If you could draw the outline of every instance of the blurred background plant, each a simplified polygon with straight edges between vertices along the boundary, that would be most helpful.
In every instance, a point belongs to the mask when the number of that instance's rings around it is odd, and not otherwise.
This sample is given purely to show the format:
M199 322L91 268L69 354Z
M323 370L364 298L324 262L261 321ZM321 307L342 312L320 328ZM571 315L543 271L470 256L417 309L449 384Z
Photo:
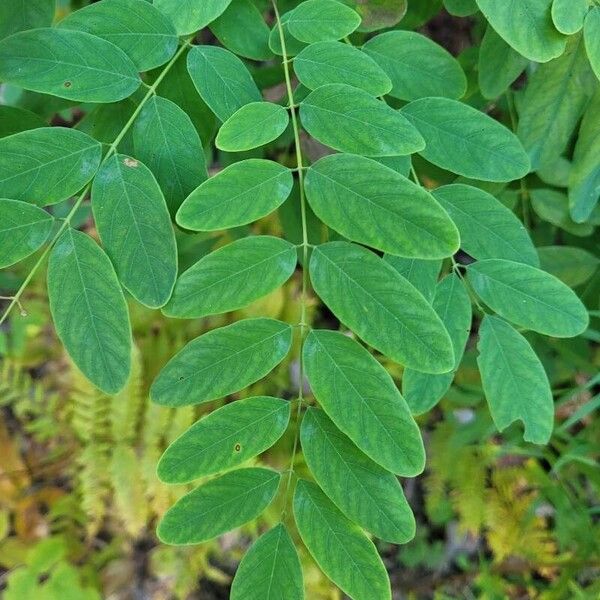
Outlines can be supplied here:
M5 600L225 599L238 561L257 534L277 521L278 506L271 507L259 521L201 547L169 547L158 544L153 530L158 519L186 487L166 487L155 476L156 463L165 447L207 410L203 407L172 410L148 402L148 388L159 369L187 341L240 315L191 321L169 320L132 302L130 307L136 346L132 376L126 388L113 398L96 391L68 361L52 332L44 280L37 278L0 332L0 593ZM566 159L555 169L529 177L521 189L503 188L503 184L482 184L523 217L540 252L542 265L577 290L593 316L591 329L577 339L561 340L526 334L543 361L554 389L557 417L554 436L546 449L523 442L518 424L498 435L485 404L476 366L476 349L471 341L454 385L435 409L417 419L425 437L428 459L424 475L406 482L405 492L417 518L417 537L406 546L379 545L397 598L483 598L596 599L600 597L600 424L599 240L593 234L600 212L583 226L571 222L562 194L568 163ZM401 26L420 29L457 55L470 80L469 102L479 108L488 104L477 89L477 45L483 34L477 19L454 19L441 9L441 0L413 1ZM0 89L0 103L23 107L56 124L77 126L103 141L111 141L123 103L83 113L66 101L4 87ZM293 278L284 288L243 311L243 317L258 314L295 322L298 315L290 315L300 282ZM294 397L299 384L294 353L268 381L255 384L243 394ZM177 233L182 269L243 231L231 230L227 236ZM196 105L188 110L204 140L212 138L214 126L190 83L183 79L178 87L168 80L160 92L178 102L195 96ZM261 232L299 238L297 203L292 196L275 217L260 221ZM303 559L309 600L342 599L304 552ZM30 260L0 273L0 295L11 297L29 272ZM413 165L429 188L454 181L454 177L416 157ZM293 438L293 430L260 460L285 470ZM279 66L257 71L257 79L266 92L282 80ZM513 103L520 101L518 86L493 107L509 122ZM57 19L88 2L59 0ZM286 163L285 140L266 149ZM76 225L89 230L89 207L82 207ZM213 165L226 166L232 158L223 153L213 156ZM386 366L400 383L402 368L389 362ZM53 208L57 216L69 210L69 201ZM325 312L315 317L326 322L334 317ZM317 156L319 148L307 147L307 155Z

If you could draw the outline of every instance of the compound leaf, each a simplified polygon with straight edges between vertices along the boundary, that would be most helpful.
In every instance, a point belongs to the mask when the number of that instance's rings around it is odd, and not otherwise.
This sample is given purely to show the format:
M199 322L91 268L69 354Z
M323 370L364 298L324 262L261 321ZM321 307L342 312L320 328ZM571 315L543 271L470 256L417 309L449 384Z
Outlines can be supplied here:
M480 9L495 30L518 52L532 61L541 62L546 62L561 55L565 51L566 37L557 31L552 21L551 8L552 0L505 0L501 2L494 0L476 0Z
M326 576L330 579L354 600L391 600L390 583L384 566L377 552L376 548L359 527L346 518L315 484L304 480L299 480L296 486L293 505L295 521L302 539L312 556Z
M191 341L167 363L153 383L150 391L153 401L159 404L169 406L182 406L206 402L222 397L240 390L264 377L284 359L290 349L292 336L292 329L290 325L273 319L260 318L242 320L225 327L212 330Z
M530 170L529 159L517 137L508 129L487 115L466 104L446 98L425 98L411 102L400 111L419 131L427 143L419 153L430 162L437 166L466 177L487 181L505 182L524 177Z
M340 151L375 157L411 154L424 148L424 141L420 134L403 115L373 97L366 91L343 84L328 84L315 90L301 102L300 113L302 122L308 133L324 144Z
M250 150L264 145L278 138L287 128L289 121L288 111L282 106L269 102L253 102L245 105L233 114L221 127L216 138L215 143L218 148L227 152L238 152Z
M464 286L456 274L449 274L437 285L432 305L434 309L446 327L452 341L455 357L455 364L452 372L441 374L428 374L412 369L405 369L402 379L402 391L413 414L418 415L428 411L441 399L448 390L454 378L454 375L460 364L469 335L472 316L471 301Z
M245 468L229 472L202 485L178 500L164 515L157 529L157 535L162 542L173 545L182 545L197 544L212 539L241 526L257 517L272 501L277 491L281 477L279 473L266 468Z
M422 472L425 464L425 455L420 432L405 402L385 368L358 342L339 332L312 330L307 337L303 349L306 372L312 391L321 406L339 429L344 433L371 459L389 471L404 476L414 476Z
M244 556L238 567L231 589L231 600L304 600L302 567L293 541L284 525L280 523L256 540Z
M59 23L59 28L83 31L107 40L125 52L140 71L145 71L160 66L169 60L177 50L178 40L174 27L168 18L151 4L143 0L104 0L73 12Z
M380 66L365 53L358 49L343 43L335 41L312 43L299 53L294 60L294 70L301 83L312 90L327 84L338 83L347 84L365 91L374 96L386 95L392 88L392 83L390 79Z
M0 80L34 91L76 101L105 103L118 101L129 96L139 88L141 81L135 65L121 49L102 38L80 31L52 28L40 28L17 33L0 41Z
M357 29L361 22L361 18L355 11L335 0L305 0L293 10L287 22L288 29L292 36L305 43L311 43L325 41L338 40L348 35Z
M252 397L226 405L198 421L187 430L168 447L161 458L157 468L158 477L165 483L184 483L236 467L270 448L284 433L288 424L290 415L290 403L280 399L271 397Z
M228 50L214 46L194 46L189 52L187 62L189 74L198 92L204 101L220 121L225 121L243 106L249 103L262 101L262 97L251 75L240 59Z
M369 344L390 358L408 367L418 368L424 372L443 373L453 368L454 358L450 338L439 318L422 295L390 265L365 248L344 242L332 242L314 248L310 264L310 275L315 291L339 319Z
M575 337L588 327L589 317L585 307L574 292L554 276L528 265L500 259L491 259L474 263L468 266L468 278L476 292L486 304L502 317L526 328L554 337Z
M516 420L522 420L525 429L524 436L525 441L540 444L547 444L552 433L554 417L554 409L552 393L544 368L527 340L505 321L497 317L486 315L479 328L480 339L478 345L479 355L477 360L484 390L495 425L500 432Z
M58 336L76 365L91 382L104 392L111 394L118 392L126 384L130 371L132 340L127 306L114 269L108 257L90 237L83 233L69 228L60 237L50 255L48 270L48 291L51 311Z
M293 186L293 177L289 169L272 161L261 159L247 159L233 164L209 179L192 192L182 205L177 214L177 222L181 227L197 231L215 231L248 224L269 214L282 204L289 196Z
M29 202L41 206L54 204L66 199L78 192L95 174L100 164L102 152L101 144L87 135L74 129L55 127L45 127L25 131L0 139L0 196Z
M454 254L459 248L459 234L454 224L430 193L389 168L373 160L356 155L334 154L321 159L311 166L307 172L305 184L307 198L314 212L324 223L351 240L365 244L389 253L411 258L443 258Z
M398 544L405 543L415 536L415 520L398 480L394 475L377 464L359 450L348 437L336 428L323 411L310 407L302 419L301 434L301 441L305 459L318 484L339 509L351 520L376 536L386 541Z
M187 114L174 103L167 99L155 96L146 103L135 122L133 130L133 140L135 156L141 160L154 174L164 194L170 214L174 216L185 198L201 183L208 178L204 152L198 133Z
M293 274L297 261L297 252L295 246L280 238L269 236L250 236L231 243L205 256L181 275L178 279L171 299L163 311L168 316L182 318L197 318L232 311L246 306L283 285Z
M199 2L196 0L154 0L154 6L164 13L171 20L175 27L178 35L185 35L193 33L205 27L219 17L227 8L232 0L203 0Z
M390 31L373 37L363 46L363 50L387 73L393 84L390 96L409 101L429 96L443 96L458 99L465 94L467 86L466 76L457 60L443 48L422 34L410 31Z
M450 216L459 229L462 249L476 259L501 258L529 264L538 268L539 260L536 250L522 222L495 197L481 189L462 184L453 184L434 189L433 194Z
M36 251L48 239L53 223L53 219L49 213L33 205L16 200L0 199L0 268L4 268L18 262Z
M92 191L92 205L95 222L103 244L114 265L121 282L140 303L152 308L163 306L171 295L177 274L177 252L174 234L164 197L154 177L148 168L138 161L121 154L110 157L103 165L94 180Z

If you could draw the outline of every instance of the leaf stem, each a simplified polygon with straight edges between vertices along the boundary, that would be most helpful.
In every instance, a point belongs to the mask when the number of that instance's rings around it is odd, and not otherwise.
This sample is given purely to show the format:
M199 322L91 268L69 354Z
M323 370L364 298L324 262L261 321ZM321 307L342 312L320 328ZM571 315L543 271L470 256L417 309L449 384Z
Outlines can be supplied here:
M11 301L5 311L0 318L0 326L4 323L15 306L19 306L21 313L25 312L21 304L20 300L27 287L46 258L54 245L67 228L90 190L91 184L88 183L83 190L62 222L58 230L51 240L46 246L36 262L14 296L11 297ZM186 39L177 52L168 63L152 85L148 86L148 91L118 135L109 147L102 161L100 166L106 162L116 151L119 144L131 127L147 101L154 95L158 86L175 63L189 45L189 39Z
M292 478L294 474L294 464L299 442L301 411L303 403L305 371L302 348L308 327L306 315L307 309L308 279L308 249L310 245L308 239L306 202L304 190L304 169L297 113L297 107L294 97L289 66L290 58L287 53L285 38L276 0L272 0L273 7L279 34L283 57L282 61L294 138L299 188L302 232L302 246L303 262L302 266L301 315L299 324L300 334L299 376L296 418L296 429L289 469L284 495L284 503L282 511L282 520L286 513Z

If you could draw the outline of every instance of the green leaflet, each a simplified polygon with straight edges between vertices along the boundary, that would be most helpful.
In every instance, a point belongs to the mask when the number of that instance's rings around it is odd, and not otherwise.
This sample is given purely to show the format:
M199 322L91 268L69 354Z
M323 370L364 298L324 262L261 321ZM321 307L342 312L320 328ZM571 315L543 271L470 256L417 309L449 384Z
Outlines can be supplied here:
M383 540L398 544L405 543L415 536L415 520L398 480L393 474L378 465L364 454L341 432L336 428L323 411L313 408L309 408L303 418L300 437L305 459L318 484L339 509L351 520Z
M185 198L201 183L208 178L204 153L200 139L188 115L171 101L155 96L147 102L135 122L133 130L133 139L135 154L154 174L164 194L170 214L174 216Z
M444 96L458 99L466 93L467 81L459 62L443 48L428 38L418 33L410 31L391 31L373 37L363 46L363 50L387 73L394 85L389 95L407 101L430 96Z
M240 563L232 584L231 593L231 600L304 600L302 569L298 555L292 539L284 525L280 523L256 540L244 556Z
M66 199L78 192L94 175L100 163L102 151L101 145L89 136L76 130L57 127L46 127L26 131L0 139L0 196L29 202L41 206L54 204Z
M494 422L500 432L514 421L521 420L524 425L524 440L541 445L548 443L553 429L554 407L551 389L542 364L526 339L507 323L499 318L486 315L479 328L480 339L478 345L479 355L477 360L484 390Z
M444 98L425 98L411 102L400 111L419 131L427 143L419 153L430 162L437 166L466 177L487 181L505 182L524 177L530 170L529 160L517 137L508 129L487 115L461 102Z
M212 22L224 12L231 2L231 0L202 0L202 3L195 0L154 0L154 6L168 16L175 26L178 35L185 35L193 33L205 27Z
M584 33L585 47L590 64L597 78L600 79L600 6L593 6L585 18Z
M288 27L288 23L291 17L293 11L289 11L280 16L281 27L283 31L286 50L286 54L288 57L295 56L308 45L299 41L290 34ZM279 27L275 24L273 28L271 29L269 37L269 46L272 52L277 55L283 56Z
M158 404L169 406L182 406L206 402L222 397L240 390L264 377L284 359L290 349L292 336L292 326L276 320L264 318L256 318L238 321L228 326L212 330L191 341L167 363L153 383L150 392L152 400Z
M600 154L600 91L597 91L588 106L583 118L579 132L579 136L574 150L573 165L568 178L569 194L569 208L572 219L577 223L581 223L589 219L600 198L600 162L598 158Z
M93 240L85 234L69 228L61 236L50 254L47 279L50 308L58 336L75 364L90 381L105 393L114 394L123 388L129 377L132 341L127 306L114 270L110 260Z
M182 318L197 318L232 311L246 306L283 285L293 274L297 261L297 252L295 246L280 238L269 236L250 236L233 242L205 256L180 276L177 281L171 300L163 310L167 316Z
M429 302L432 300L442 266L442 260L434 260L410 259L386 254L383 259L390 264L395 270L412 284Z
M343 84L330 84L318 88L302 101L300 108L300 116L303 124L308 133L324 144L340 151L376 157L411 154L424 148L424 141L418 131L398 112L371 96L368 92Z
M298 480L294 496L294 516L300 536L314 559L326 576L330 579L354 600L391 600L390 583L384 566L375 547L359 527L346 518L315 484L304 480Z
M228 49L238 55L255 60L262 60L271 58L273 54L269 47L269 39L270 31L261 13L251 0L232 0L227 9L211 25L211 30L221 43Z
M566 35L571 35L580 31L583 26L586 15L590 9L588 0L553 0L552 7L552 19L555 26L558 31Z
M121 282L140 303L152 308L163 306L171 295L177 274L177 252L174 234L164 197L152 173L140 162L124 155L118 154L111 157L103 164L94 180L92 191L92 205L95 222L102 242Z
M158 525L157 534L161 542L173 545L184 545L195 544L210 540L228 531L235 529L257 517L271 502L276 494L281 477L279 473L266 468L246 468L232 471L208 482L182 497L167 511Z
M556 30L552 21L551 10L552 0L504 0L500 3L496 0L476 0L480 9L495 30L518 52L532 61L541 62L546 62L561 55L565 48L566 38Z
M244 105L253 102L261 101L262 97L248 70L239 58L227 50L214 46L194 46L189 52L187 62L188 70L194 84L200 95L219 120L225 121Z
M21 201L6 199L0 199L0 268L4 268L18 262L33 253L46 242L52 228L53 218L46 211Z
M498 35L492 27L487 26L480 48L478 63L478 81L482 95L488 99L493 99L498 97L507 90L510 86L526 68L528 60L506 43L503 38Z
M81 102L114 102L130 96L139 86L141 82L135 66L124 52L111 43L87 33L53 28L40 28L17 33L0 41L0 80L34 91Z
M476 13L478 10L478 8L476 0L444 0L444 5L446 9L449 13L453 15L462 17L469 16Z
M537 176L546 184L558 187L568 187L572 164L570 160L561 156L536 171Z
M253 397L228 404L196 422L170 445L161 458L157 468L158 477L165 483L184 483L233 468L256 456L272 446L286 430L290 415L290 403L277 398L267 397Z
M313 330L307 336L303 350L306 374L316 399L338 428L344 433L370 458L389 471L404 476L414 476L422 472L425 464L425 455L420 432L405 402L385 368L359 343L340 332Z
M455 372L460 364L470 332L472 314L470 297L457 274L449 274L437 285L432 305L434 309L446 327L451 339L455 356L454 370L448 373L440 374L427 374L411 369L405 369L402 379L402 391L413 414L418 415L427 412L441 399L448 390L453 380Z
M407 10L407 0L342 0L346 4L352 7L362 18L358 31L368 32L397 25L405 15Z
M272 161L261 159L247 159L233 164L209 179L190 194L177 213L177 222L181 227L197 231L215 231L248 224L269 214L282 204L291 193L293 182L292 174L289 169Z
M73 12L60 22L59 28L82 31L95 35L112 43L128 55L139 71L146 71L163 64L171 58L177 49L178 41L174 27L168 18L151 4L143 0L104 0Z
M459 249L459 235L455 226L446 213L426 190L390 169L372 160L360 156L344 154L334 154L321 159L310 167L306 175L305 187L307 198L315 214L326 224L347 238L392 254L413 258L443 258L453 254Z
M348 35L357 29L361 21L360 17L355 11L335 0L305 0L294 9L286 23L290 34L300 41L307 43L334 40L338 40Z
M535 212L544 220L568 232L573 235L585 237L590 235L593 231L594 227L591 223L577 223L572 220L569 211L569 201L566 195L559 191L551 189L542 188L530 191L531 204Z
M157 88L158 95L172 101L186 112L200 136L201 140L206 147L212 140L216 129L216 117L200 96L190 76L187 66L187 55L184 51L161 81Z
M49 27L52 23L55 11L55 0L30 0L16 4L11 0L2 0L0 3L0 39L1 39L19 31L44 27Z
M392 267L370 251L360 246L343 242L333 242L315 247L310 263L310 274L314 290L338 318L370 345L397 362L432 373L445 373L454 367L454 357L450 339L441 321L421 294Z
M594 90L595 79L590 69L585 53L582 37L578 35L571 39L564 54L559 58L545 65L540 66L531 77L519 105L519 121L517 133L531 159L532 169L536 170L559 157L564 151L575 128Z
M313 43L300 52L294 60L294 70L300 82L308 88L313 90L324 85L335 83L344 83L363 90L374 96L386 95L392 88L391 80L378 64L365 53L358 49L341 42L332 41Z
M233 114L221 127L216 138L215 143L218 148L227 152L238 152L250 150L264 145L278 138L285 130L289 123L289 115L287 110L282 106L269 102L253 102L245 105Z
M526 328L554 337L574 337L583 332L588 326L589 318L586 308L573 291L552 275L528 265L499 259L474 262L468 268L468 278L476 292L486 304L502 317Z
M24 131L39 128L46 127L47 123L39 116L32 112L16 107L4 105L0 105L0 138L6 137Z
M596 271L600 264L600 260L591 253L581 248L564 246L545 246L538 249L542 268L561 280L570 287L575 287L584 283L590 279Z
M478 259L501 258L529 264L538 268L539 262L536 250L526 229L520 220L496 198L481 189L462 184L453 184L435 189L433 193L435 197L450 216L459 229L462 249L474 258Z

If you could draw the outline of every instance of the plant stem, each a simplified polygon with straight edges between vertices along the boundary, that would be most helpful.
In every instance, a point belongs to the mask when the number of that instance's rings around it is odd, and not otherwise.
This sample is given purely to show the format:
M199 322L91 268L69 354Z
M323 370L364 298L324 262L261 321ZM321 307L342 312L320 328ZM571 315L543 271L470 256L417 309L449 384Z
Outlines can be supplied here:
M283 56L284 74L293 131L296 157L299 188L302 232L302 252L303 256L302 273L301 305L300 330L299 377L296 417L296 430L290 463L289 472L284 494L284 503L282 511L282 518L286 513L292 478L294 471L294 464L299 442L299 436L305 372L302 348L308 327L307 320L308 268L308 251L309 245L308 238L306 204L304 189L304 169L297 113L297 106L294 99L289 66L290 60L287 53L285 38L277 5L276 0L272 0Z
M0 326L4 323L15 306L21 306L20 299L27 287L46 258L54 245L60 237L69 226L72 219L83 202L91 187L91 184L87 184L77 199L56 233L47 245L16 293L11 297L11 301L6 310L0 318ZM130 128L148 100L154 95L158 86L175 63L189 45L189 38L182 45L151 86L147 86L149 90L134 111L129 119L119 134L109 147L100 165L104 164L116 151L118 146ZM21 307L21 314L25 311Z

